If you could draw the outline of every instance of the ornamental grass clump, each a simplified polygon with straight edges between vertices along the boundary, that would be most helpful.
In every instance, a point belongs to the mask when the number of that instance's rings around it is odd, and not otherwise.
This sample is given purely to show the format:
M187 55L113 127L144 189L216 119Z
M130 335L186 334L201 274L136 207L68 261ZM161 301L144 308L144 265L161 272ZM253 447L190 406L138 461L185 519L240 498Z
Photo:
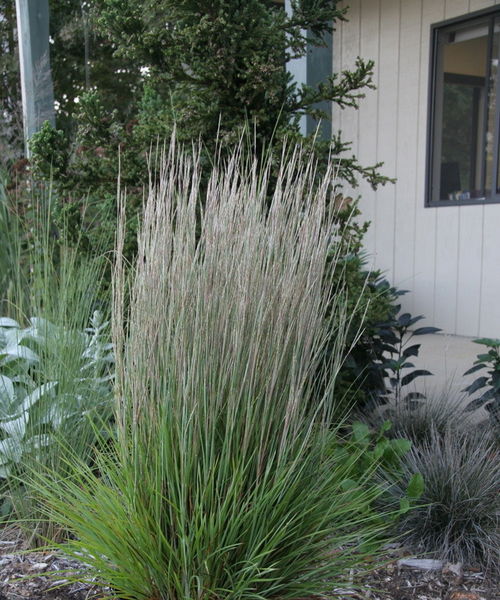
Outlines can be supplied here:
M434 428L427 439L413 446L403 459L402 466L406 481L417 472L422 474L426 486L420 500L420 506L405 515L398 524L408 543L418 552L425 552L453 562L459 561L471 565L479 565L498 574L500 562L500 454L492 439L479 430L476 434L468 429L450 429L442 434Z
M157 185L151 184L142 221L135 268L130 275L122 258L123 225L118 236L116 269L114 275L114 340L116 352L116 404L117 440L93 468L76 463L74 476L61 481L38 478L38 487L46 499L48 514L72 534L64 549L91 569L73 577L103 584L110 594L123 599L296 598L317 594L340 584L344 572L365 559L383 538L384 521L370 509L381 489L370 482L372 472L358 473L356 450L340 442L330 422L336 373L340 367L348 322L343 295L332 288L326 270L336 266L329 255L336 238L335 217L327 208L333 166L317 186L313 164L305 164L298 151L283 162L271 200L268 193L269 170L235 152L229 161L215 166L200 204L200 162L171 147ZM311 397L325 344L335 347L320 397Z
M451 387L427 393L425 399L411 399L407 402L393 402L377 406L375 410L367 411L360 418L374 428L378 428L387 420L391 421L391 426L386 435L390 438L404 438L418 446L433 439L437 436L442 437L449 431L471 431L476 425L467 411L463 395L457 395Z

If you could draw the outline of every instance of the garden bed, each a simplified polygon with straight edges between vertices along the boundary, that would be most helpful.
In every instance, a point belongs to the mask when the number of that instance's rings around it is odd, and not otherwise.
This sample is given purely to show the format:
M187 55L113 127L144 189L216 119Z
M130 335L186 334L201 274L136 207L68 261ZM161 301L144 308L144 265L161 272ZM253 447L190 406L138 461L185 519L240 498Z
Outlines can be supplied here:
M498 600L500 596L500 580L498 576L487 576L478 569L470 567L463 568L459 565L452 566L444 564L442 568L431 570L423 570L400 564L401 558L407 554L403 547L395 547L388 551L387 559L389 562L383 567L364 574L351 573L352 589L330 589L325 593L325 597L341 600ZM56 600L86 600L94 595L101 596L103 592L98 587L87 584L65 584L67 573L81 565L56 553L30 552L23 552L23 545L20 537L14 529L4 529L0 536L0 600L35 600L39 599ZM54 578L47 576L47 572L60 572L62 576ZM364 591L355 590L361 583Z

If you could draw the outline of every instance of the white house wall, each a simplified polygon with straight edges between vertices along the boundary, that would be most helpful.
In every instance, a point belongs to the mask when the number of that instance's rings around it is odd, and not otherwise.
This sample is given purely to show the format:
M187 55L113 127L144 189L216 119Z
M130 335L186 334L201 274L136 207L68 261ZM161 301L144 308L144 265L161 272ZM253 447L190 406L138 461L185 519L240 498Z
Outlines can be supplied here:
M373 223L366 237L366 247L373 257L374 266L383 270L389 280L400 288L412 290L403 299L404 308L412 313L426 315L426 323L440 327L447 333L470 336L500 337L500 204L424 208L430 32L432 24L500 3L493 0L349 0L348 22L337 26L333 50L335 71L353 67L357 56L375 59L375 91L368 91L358 111L334 109L334 130L342 129L345 139L353 141L353 152L364 166L384 161L383 173L398 180L374 191L364 182L353 193L361 196L362 216Z

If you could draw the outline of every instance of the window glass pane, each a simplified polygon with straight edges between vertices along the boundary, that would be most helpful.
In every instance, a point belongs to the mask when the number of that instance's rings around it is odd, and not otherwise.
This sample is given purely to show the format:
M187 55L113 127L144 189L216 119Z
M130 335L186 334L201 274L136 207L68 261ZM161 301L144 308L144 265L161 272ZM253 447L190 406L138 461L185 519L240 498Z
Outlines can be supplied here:
M500 29L498 19L495 19L495 25L493 29L492 37L489 84L487 109L488 115L486 137L485 159L486 165L485 188L486 195L491 194L493 186L492 184L494 172L493 171L494 160L498 160L498 156L496 152L496 147L498 144L498 138L495 144L495 138L498 136L496 124L496 120L498 73L498 60L500 49ZM497 183L493 191L496 191Z
M439 199L455 201L468 200L485 196L483 181L485 148L487 140L483 138L488 74L489 36L488 21L475 24L445 32L441 37L442 84L441 111L440 186ZM491 173L492 141L487 135L489 144L487 154L490 159L489 180L491 188ZM494 115L494 93L488 97L493 104L492 114ZM491 111L488 110L488 123Z
M491 129L493 134L492 139L492 149L496 150L496 156L492 156L492 160L496 160L497 165L495 191L497 194L500 190L500 137L499 108L500 99L499 95L500 83L500 17L496 17L494 21L494 30L492 50L491 67L492 78L491 93L495 100L495 111L492 117Z

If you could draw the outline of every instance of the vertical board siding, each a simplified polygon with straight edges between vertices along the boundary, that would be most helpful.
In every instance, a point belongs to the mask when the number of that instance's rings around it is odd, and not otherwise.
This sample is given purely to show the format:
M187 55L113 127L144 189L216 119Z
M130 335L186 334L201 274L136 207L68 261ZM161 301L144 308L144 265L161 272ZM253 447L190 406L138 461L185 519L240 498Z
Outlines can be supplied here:
M459 206L437 208L436 241L435 298L434 303L435 308L434 319L445 332L456 333L458 259L459 245ZM445 0L444 7L444 18L448 19L460 14L468 13L469 0ZM465 318L469 318L468 314Z
M419 71L420 77L419 93L414 108L418 121L417 144L416 187L414 195L411 190L407 191L415 203L415 238L413 260L413 277L410 295L413 299L413 312L426 316L425 325L431 325L435 323L435 298L436 236L437 211L433 209L424 209L426 158L427 126L427 111L429 76L429 51L430 29L431 24L444 19L444 2L440 0L423 0L421 10L421 25L420 51L416 60L415 71Z
M434 320L438 327L449 333L456 333L455 326L455 318L457 305L456 288L458 261L459 228L458 213L458 207L444 207L435 209L437 213L436 230L436 256L435 279Z
M498 325L500 322L500 237L499 233L500 215L500 205L484 205L483 241L483 259L481 267L482 273L482 277L480 315L480 324L479 335L483 337L500 337L500 333L497 327L496 331L492 331L492 323Z
M352 69L355 65L356 58L360 53L360 0L351 0L350 5L352 9L348 23L343 23L341 27L342 31L341 41L342 45L342 51L343 69ZM359 114L355 110L349 109L340 110L339 118L340 130L348 132L346 139L352 143L352 152L356 155L358 148L358 136L360 133L358 125ZM338 110L334 106L333 111Z
M469 7L468 12L472 12L486 8L496 4L496 2L492 0L469 0ZM454 0L447 0L451 6L454 2ZM456 13L459 15L464 13Z
M339 26L334 43L334 69L339 70L352 67L358 54L376 60L375 73L376 92L368 92L358 112L347 109L334 118L334 129L342 128L345 138L354 141L353 148L363 165L384 161L383 173L397 179L397 183L380 188L375 194L365 181L358 190L364 219L372 221L372 228L364 240L377 268L383 269L392 283L411 292L403 297L404 308L415 314L425 314L427 323L459 335L500 337L500 236L498 232L500 220L500 205L424 208L425 195L430 29L432 24L497 4L500 0L358 0L349 2L348 22Z
M362 0L360 7L360 56L368 58L378 58L380 31L380 0ZM358 111L358 135L372 127L373 123L377 123L379 107L379 96L377 92L379 85L379 76L378 65L375 64L373 82L377 89L366 91L366 97L361 100L363 111ZM371 225L366 234L365 241L367 246L373 247L375 240L377 223L376 216L376 193L372 188L364 189L363 198L363 220L370 221ZM358 146L357 157L363 166L375 164L377 155L377 136L372 136L371 140L364 138Z
M400 37L400 0L380 0L380 40L378 58L378 94L379 98L377 122L377 162L384 161L384 173L392 177L397 173L397 140L398 124L396 116L398 104L397 85L397 75L399 68L399 54L398 50ZM389 280L394 281L395 210L396 202L396 190L394 185L388 185L378 191L376 196L375 217L377 221L375 239L375 258L378 267L384 270ZM372 4L368 1L363 4L368 9ZM367 132L363 131L361 137Z
M398 125L397 147L397 181L395 187L396 196L395 209L394 260L394 280L403 288L413 289L414 271L413 256L415 241L415 227L416 205L413 193L408 192L415 190L417 177L415 166L417 158L418 119L407 119L408 106L415 105L420 90L420 71L415 72L415 64L420 52L421 38L421 0L411 2L401 1L401 25L398 51L399 55L399 66L397 87L398 101L397 121ZM415 309L413 296L409 295L406 300L406 309L413 313Z
M484 214L484 206L462 206L460 210L460 220L457 287L457 304L455 330L460 331L463 335L474 336L479 335L482 288L483 236Z

